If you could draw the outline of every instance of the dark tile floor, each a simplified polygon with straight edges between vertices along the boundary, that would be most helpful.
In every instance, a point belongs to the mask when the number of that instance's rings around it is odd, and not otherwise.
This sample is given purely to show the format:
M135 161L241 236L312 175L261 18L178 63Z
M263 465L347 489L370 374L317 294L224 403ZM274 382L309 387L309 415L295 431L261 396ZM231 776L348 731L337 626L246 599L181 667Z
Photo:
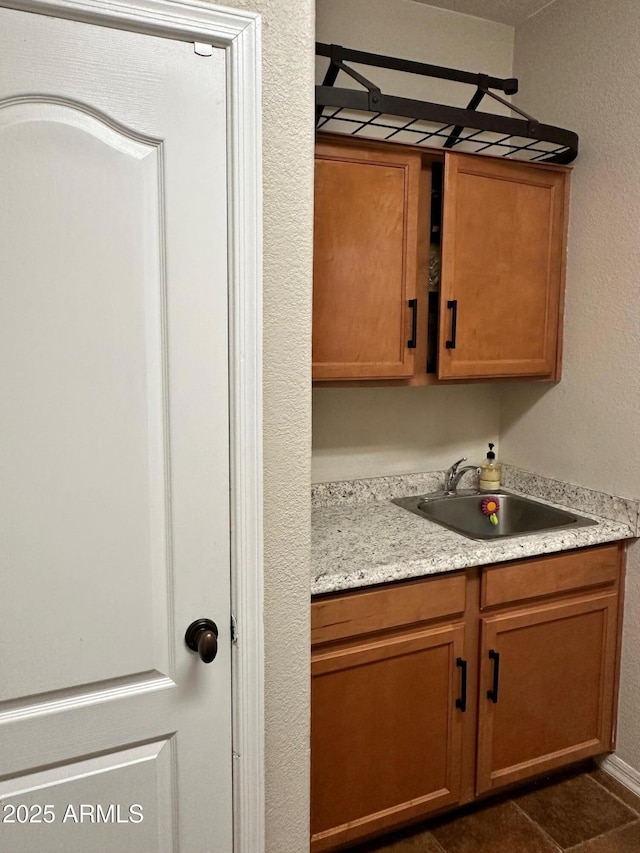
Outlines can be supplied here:
M567 851L574 853L640 853L640 799L594 764L559 777L545 779L512 794L461 810L457 814L433 820L399 834L352 848L351 853L555 853Z

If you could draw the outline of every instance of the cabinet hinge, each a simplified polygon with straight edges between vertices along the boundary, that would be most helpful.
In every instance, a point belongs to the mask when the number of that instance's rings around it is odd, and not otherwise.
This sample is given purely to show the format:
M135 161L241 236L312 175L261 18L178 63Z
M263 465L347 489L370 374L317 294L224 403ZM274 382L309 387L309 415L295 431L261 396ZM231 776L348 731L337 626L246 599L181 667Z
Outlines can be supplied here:
M237 645L238 643L238 632L237 621L235 616L232 612L230 622L230 628L231 640L232 644Z

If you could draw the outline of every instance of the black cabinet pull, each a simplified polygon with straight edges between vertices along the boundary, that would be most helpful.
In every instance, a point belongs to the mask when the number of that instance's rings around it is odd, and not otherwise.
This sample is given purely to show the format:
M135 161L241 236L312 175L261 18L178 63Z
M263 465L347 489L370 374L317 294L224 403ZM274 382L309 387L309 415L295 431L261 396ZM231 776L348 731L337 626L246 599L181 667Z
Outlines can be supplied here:
M492 689L487 691L487 698L491 700L494 704L498 702L499 674L500 658L500 654L494 650L490 650L488 654L490 660L493 660L494 667L493 668L493 682Z
M451 338L444 343L447 349L456 349L457 314L457 300L447 300L447 308L452 310L451 334Z
M467 694L467 661L459 657L456 660L456 666L461 669L461 693L460 698L457 699L455 703L455 707L460 709L462 712L466 712Z
M418 299L408 299L408 305L412 310L412 316L411 339L407 343L407 348L416 348L417 344L417 313Z

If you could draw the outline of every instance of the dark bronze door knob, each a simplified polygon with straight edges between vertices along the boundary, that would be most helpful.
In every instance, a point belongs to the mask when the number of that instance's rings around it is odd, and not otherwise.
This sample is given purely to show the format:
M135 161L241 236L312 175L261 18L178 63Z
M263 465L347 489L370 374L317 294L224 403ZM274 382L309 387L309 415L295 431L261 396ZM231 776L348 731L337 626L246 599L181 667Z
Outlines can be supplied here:
M197 620L190 624L185 633L185 643L192 651L197 652L204 663L209 663L213 661L216 656L218 648L217 640L218 634L218 629L216 623L209 619L203 618Z

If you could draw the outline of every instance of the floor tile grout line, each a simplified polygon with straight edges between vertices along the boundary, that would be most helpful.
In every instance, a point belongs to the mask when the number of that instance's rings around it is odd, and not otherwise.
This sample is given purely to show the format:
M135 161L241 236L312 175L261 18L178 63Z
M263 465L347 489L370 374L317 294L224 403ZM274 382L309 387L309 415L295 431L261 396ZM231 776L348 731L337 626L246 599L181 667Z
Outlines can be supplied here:
M554 838L527 813L515 800L511 799L510 801L521 814L535 827L553 844L556 849L562 853L563 849Z
M443 853L449 853L446 849L438 840L433 834L430 830L428 833L431 837L439 849Z
M629 812L629 817L628 821L589 838L583 839L576 844L566 847L561 846L550 833L546 830L521 806L512 798L506 799L506 804L513 804L517 812L545 838L552 844L557 853L571 853L590 843L607 837L620 830L627 829L640 824L640 810L635 809L593 775L594 771L587 770L579 775L588 777L597 787ZM451 852L437 839L432 830L425 826L426 833L439 852L444 853ZM463 816L456 816L455 811L449 815L455 822ZM374 852L377 853L384 853L386 846Z
M590 772L588 775L591 780L625 806L631 811L640 819L640 809L635 809L619 797L616 793L612 791L608 788L602 783L597 780ZM634 793L630 791L630 793Z
M636 819L615 827L589 839L585 839L577 844L565 849L563 853L570 853L570 851L576 851L582 846L597 840L602 839L622 829L626 829L636 824L640 824L640 818Z

